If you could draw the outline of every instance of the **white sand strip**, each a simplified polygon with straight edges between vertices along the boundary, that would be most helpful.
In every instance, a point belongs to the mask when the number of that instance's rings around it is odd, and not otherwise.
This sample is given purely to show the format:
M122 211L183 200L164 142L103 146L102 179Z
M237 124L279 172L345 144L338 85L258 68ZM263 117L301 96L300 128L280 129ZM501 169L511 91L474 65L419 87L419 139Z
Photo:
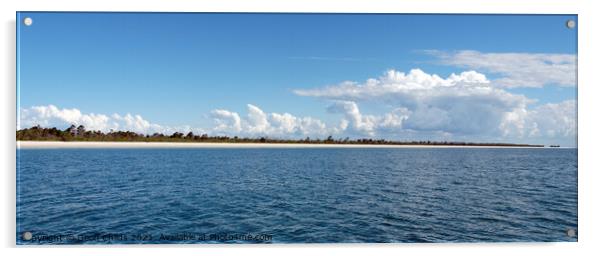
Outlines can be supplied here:
M76 142L72 141L68 142L58 141L17 141L17 148L28 149L74 148L526 148L524 147L492 146L458 146L444 145L440 146L430 145L382 145L348 144L310 144L276 143L207 143L185 142ZM533 147L536 148L546 148L544 147Z

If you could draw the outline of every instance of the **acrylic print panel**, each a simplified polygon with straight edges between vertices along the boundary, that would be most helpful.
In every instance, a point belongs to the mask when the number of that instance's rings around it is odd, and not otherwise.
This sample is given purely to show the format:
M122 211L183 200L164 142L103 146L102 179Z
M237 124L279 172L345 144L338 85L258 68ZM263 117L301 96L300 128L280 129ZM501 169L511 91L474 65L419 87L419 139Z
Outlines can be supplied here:
M17 220L17 244L246 243L352 243L477 242L535 242L578 241L576 117L577 15L280 14L276 13L97 13L17 12Z

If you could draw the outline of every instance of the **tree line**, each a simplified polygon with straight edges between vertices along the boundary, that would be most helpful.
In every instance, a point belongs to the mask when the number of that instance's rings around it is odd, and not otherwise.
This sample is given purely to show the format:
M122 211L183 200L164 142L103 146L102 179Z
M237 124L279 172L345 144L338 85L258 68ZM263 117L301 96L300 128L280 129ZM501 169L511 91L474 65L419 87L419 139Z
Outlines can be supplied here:
M55 127L51 128L43 128L38 125L30 128L21 129L16 132L16 140L44 141L105 141L128 142L196 142L223 143L281 143L314 144L359 144L388 145L429 145L452 146L497 146L530 147L543 147L543 145L517 144L509 143L485 143L438 141L423 140L417 141L397 141L381 139L363 138L356 139L344 138L336 138L329 136L323 139L306 137L305 139L286 139L270 138L265 136L253 138L233 136L210 136L206 134L197 135L192 132L186 134L178 132L168 135L160 133L155 133L151 135L147 135L128 131L111 131L107 133L100 131L89 131L82 125L77 126L73 125L63 131Z

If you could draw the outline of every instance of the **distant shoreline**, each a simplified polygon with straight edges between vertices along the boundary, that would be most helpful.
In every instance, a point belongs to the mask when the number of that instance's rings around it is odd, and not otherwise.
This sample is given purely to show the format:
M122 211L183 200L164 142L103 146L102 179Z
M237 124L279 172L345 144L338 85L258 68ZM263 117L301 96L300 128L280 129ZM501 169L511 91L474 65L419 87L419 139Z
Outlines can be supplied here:
M551 147L505 146L489 146L467 145L389 145L367 144L314 144L292 143L229 143L211 142L207 143L199 142L131 142L75 141L17 141L17 149L36 149L69 148L538 148L542 149Z
M98 142L101 147L137 147L193 147L208 148L223 147L246 148L300 148L305 147L318 148L352 148L359 147L363 148L384 147L388 148L411 147L488 147L496 148L501 147L544 147L544 145L516 144L512 143L488 142L483 143L454 141L432 141L428 140L412 141L400 141L368 138L350 139L335 138L331 135L323 139L306 137L305 139L288 139L261 137L213 136L206 134L195 134L191 131L186 134L178 132L168 135L157 133L150 135L127 131L112 131L108 133L86 130L83 125L77 126L73 124L65 130L60 130L55 127L49 128L44 128L38 125L16 131L16 141L24 141L45 142L37 145L55 147L59 145L68 145L67 147L86 145L97 145L95 144L80 144L74 143L68 144L64 142ZM64 143L47 143L52 141Z

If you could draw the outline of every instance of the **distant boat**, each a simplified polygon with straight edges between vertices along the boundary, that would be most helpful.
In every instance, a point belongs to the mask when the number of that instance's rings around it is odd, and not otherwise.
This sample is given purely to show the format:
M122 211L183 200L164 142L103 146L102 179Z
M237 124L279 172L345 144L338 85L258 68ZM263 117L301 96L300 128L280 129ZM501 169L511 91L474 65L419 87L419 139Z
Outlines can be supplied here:
M550 145L550 147L552 147L557 148L561 146L559 145Z

